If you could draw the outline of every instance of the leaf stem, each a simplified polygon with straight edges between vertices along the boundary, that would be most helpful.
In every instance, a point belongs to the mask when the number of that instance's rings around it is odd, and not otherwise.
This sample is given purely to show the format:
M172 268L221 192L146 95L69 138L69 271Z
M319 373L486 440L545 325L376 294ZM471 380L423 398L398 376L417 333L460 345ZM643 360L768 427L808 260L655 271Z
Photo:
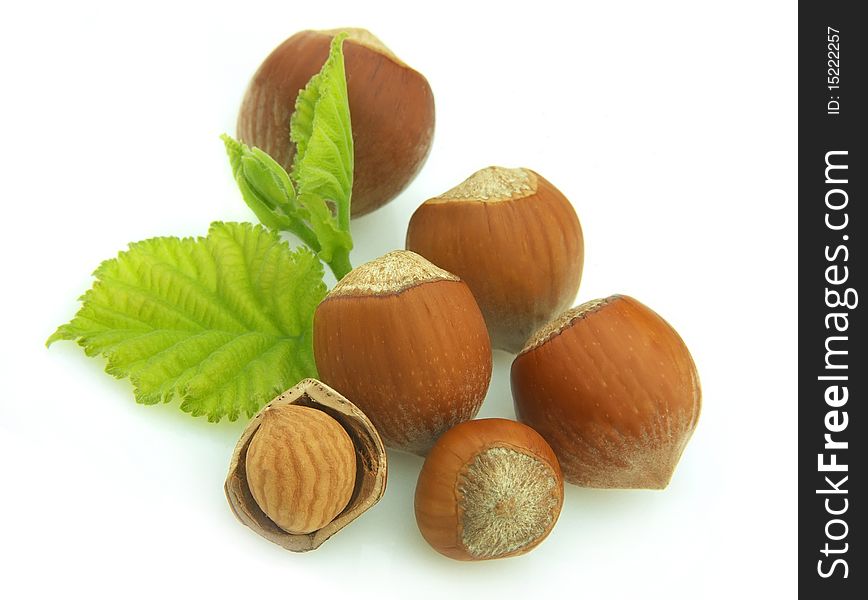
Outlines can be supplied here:
M348 273L352 270L352 266L350 262L348 250L341 249L335 251L332 261L328 263L330 268L338 281L339 281Z
M320 248L320 244L316 234L311 228L302 221L293 218L290 222L291 223L286 229L295 235L310 248L316 252L319 252Z

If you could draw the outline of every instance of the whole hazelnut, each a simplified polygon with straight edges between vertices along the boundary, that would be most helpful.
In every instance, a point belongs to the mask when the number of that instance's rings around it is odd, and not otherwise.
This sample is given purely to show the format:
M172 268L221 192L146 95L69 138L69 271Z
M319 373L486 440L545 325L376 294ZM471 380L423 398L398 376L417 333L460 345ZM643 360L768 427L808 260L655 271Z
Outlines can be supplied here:
M584 256L584 242L580 222L571 204L557 188L535 172L524 168L489 167L475 173L458 186L422 204L411 217L407 233L406 247L460 277L471 289L485 318L493 347L517 353L533 332L573 303L581 281Z
M461 560L481 560L516 556L529 552L545 539L556 523L563 503L563 480L557 459L546 441L530 427L504 419L482 419L459 424L441 437L428 455L419 476L415 498L415 514L421 534L435 550L451 558Z
M377 502L385 490L387 467L385 448L373 425L359 409L335 391L316 380L306 379L271 401L250 421L235 448L225 486L228 502L239 520L264 537L292 551L305 551L314 549Z
M372 421L388 447L424 455L438 437L452 426L475 416L486 394L492 371L491 349L483 318L468 287L454 275L439 268L412 252L398 250L357 267L336 285L315 310L313 331L314 354L318 372L323 381L353 399Z
M260 148L289 170L296 151L289 138L290 120L298 93L320 69L327 59L331 39L340 32L347 32L349 36L343 43L344 58L354 142L355 164L351 206L353 216L359 216L372 211L393 199L410 183L425 162L433 140L434 122L434 99L426 78L405 64L377 38L365 29L346 28L332 30L299 32L286 40L267 57L254 75L242 102L237 125L237 136L246 144Z
M581 486L601 488L666 488L681 455L696 426L701 404L700 382L694 362L685 344L673 328L652 310L631 297L616 295L585 303L564 313L536 333L512 363L511 382L517 417L544 436L557 455L567 481Z

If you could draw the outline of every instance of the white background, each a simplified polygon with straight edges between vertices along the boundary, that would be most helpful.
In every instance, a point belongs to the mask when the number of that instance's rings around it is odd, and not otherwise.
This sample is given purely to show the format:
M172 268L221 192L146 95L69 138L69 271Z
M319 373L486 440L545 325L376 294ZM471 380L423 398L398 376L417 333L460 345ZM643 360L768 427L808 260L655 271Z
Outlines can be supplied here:
M790 597L795 595L796 89L795 2L661 2L383 3L335 2L239 2L206 8L147 3L135 8L81 3L5 8L0 19L2 214L2 318L0 418L0 597L41 597L374 598L491 598L500 597L667 598ZM72 316L96 266L132 241L158 235L204 235L211 220L254 220L235 188L218 134L234 131L235 115L248 79L271 48L299 29L365 26L429 79L436 98L437 126L433 150L423 172L396 201L354 223L355 265L403 245L406 224L415 206L489 164L533 167L573 200L586 235L586 263L579 301L620 292L636 296L676 326L698 363L704 390L704 414L667 491L589 491L568 485L563 513L549 540L523 558L468 564L450 561L429 548L416 530L411 501L421 459L393 453L387 494L377 506L314 553L294 556L235 522L222 493L223 478L242 422L213 425L180 412L176 405L146 407L135 404L129 383L113 379L71 342L42 347L52 329ZM491 388L480 416L514 416L507 379L511 356L498 352Z

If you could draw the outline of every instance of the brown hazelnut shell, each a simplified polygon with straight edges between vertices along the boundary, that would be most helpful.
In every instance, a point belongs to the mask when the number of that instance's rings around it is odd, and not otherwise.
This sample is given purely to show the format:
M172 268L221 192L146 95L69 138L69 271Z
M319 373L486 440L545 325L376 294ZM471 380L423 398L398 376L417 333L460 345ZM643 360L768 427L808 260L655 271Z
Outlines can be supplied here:
M441 437L428 455L419 476L415 496L415 515L421 534L436 551L456 560L484 560L516 556L527 553L541 543L554 527L563 504L563 480L557 457L544 439L528 426L507 419L481 419L459 424ZM542 519L531 524L533 535L516 548L498 546L504 539L479 531L480 517L485 517L485 510L468 518L467 506L470 496L484 488L486 483L476 463L477 457L494 448L512 451L500 460L529 457L534 468L523 473L528 461L524 458L505 472L493 470L498 477L492 484L502 486L507 473L517 474L520 478L514 486L499 490L500 500L506 503L517 502L515 519L531 514ZM521 495L529 490L533 499L543 501L546 506L522 504ZM474 477L480 480L470 493L465 482ZM496 514L503 509L498 501L490 510ZM480 540L493 544L475 546ZM522 535L526 535L527 528L520 528ZM474 522L472 528L464 519Z
M303 552L315 549L332 536L378 502L384 493L387 479L387 458L385 448L374 426L361 410L333 389L314 379L305 379L267 404L249 421L234 450L225 484L225 491L229 504L238 520L266 539L294 552ZM245 466L247 449L262 420L262 416L267 409L278 409L284 405L297 405L313 408L327 413L345 429L353 443L357 456L356 481L352 495L345 509L329 523L317 531L305 534L292 534L278 527L259 507L252 495L247 480Z
M353 217L369 213L396 197L412 180L424 164L432 144L434 128L434 101L431 89L425 77L405 64L368 31L356 27L323 31L302 31L285 40L264 61L254 75L243 99L237 122L237 135L244 143L261 148L288 170L291 166L296 150L289 138L290 120L298 93L321 68L327 59L332 38L342 30L349 34L343 45L345 68L354 142L354 177L351 208Z
M492 372L491 348L483 318L469 289L462 281L411 252L396 251L356 268L332 290L316 309L313 330L315 359L320 378L329 385L352 398L374 424L388 447L424 455L438 437L455 424L471 419L476 415L486 395Z
M510 375L517 417L538 431L549 443L557 455L567 481L581 486L600 488L640 488L661 489L667 486L683 451L696 426L701 406L700 382L694 362L685 344L675 330L654 311L631 297L618 295L586 303L565 313L537 333L513 362Z
M457 187L422 204L411 217L407 232L406 247L460 277L471 289L485 318L493 347L516 353L534 332L573 303L581 281L584 258L584 240L581 226L573 206L558 189L543 177L531 170L490 167L476 173Z

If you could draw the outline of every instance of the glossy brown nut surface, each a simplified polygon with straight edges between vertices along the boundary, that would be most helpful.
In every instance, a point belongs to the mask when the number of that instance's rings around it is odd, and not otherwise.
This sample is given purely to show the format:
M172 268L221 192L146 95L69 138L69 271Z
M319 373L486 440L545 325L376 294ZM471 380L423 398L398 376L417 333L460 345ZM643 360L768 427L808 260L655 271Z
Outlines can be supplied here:
M314 353L320 379L349 397L368 415L388 447L424 455L439 436L455 424L473 418L479 410L488 388L492 368L491 349L483 318L468 287L457 278L410 252L396 251L358 267L340 281L317 308L314 319Z
M531 170L490 167L476 173L457 187L422 204L413 215L408 228L406 246L465 281L475 296L487 323L493 347L516 353L534 332L573 303L581 281L584 257L584 242L581 226L572 205L550 182Z
M511 381L517 416L544 436L557 455L567 481L581 486L604 488L665 488L696 426L701 404L700 383L694 362L682 339L671 326L652 310L629 296L613 296L584 304L568 311L538 332L512 363Z
M437 551L455 560L483 560L516 556L529 552L545 539L556 523L563 503L563 481L557 459L546 441L530 427L506 419L481 419L460 424L443 435L426 458L416 487L415 508L417 523L424 538Z
M425 162L433 140L434 122L434 99L426 78L402 62L372 34L364 29L347 28L339 30L299 32L285 41L268 56L253 76L243 100L237 123L237 135L243 143L261 148L289 170L296 150L289 140L289 124L298 93L325 63L332 38L342 30L350 33L343 45L355 153L352 216L359 216L372 211L393 199L410 183Z

